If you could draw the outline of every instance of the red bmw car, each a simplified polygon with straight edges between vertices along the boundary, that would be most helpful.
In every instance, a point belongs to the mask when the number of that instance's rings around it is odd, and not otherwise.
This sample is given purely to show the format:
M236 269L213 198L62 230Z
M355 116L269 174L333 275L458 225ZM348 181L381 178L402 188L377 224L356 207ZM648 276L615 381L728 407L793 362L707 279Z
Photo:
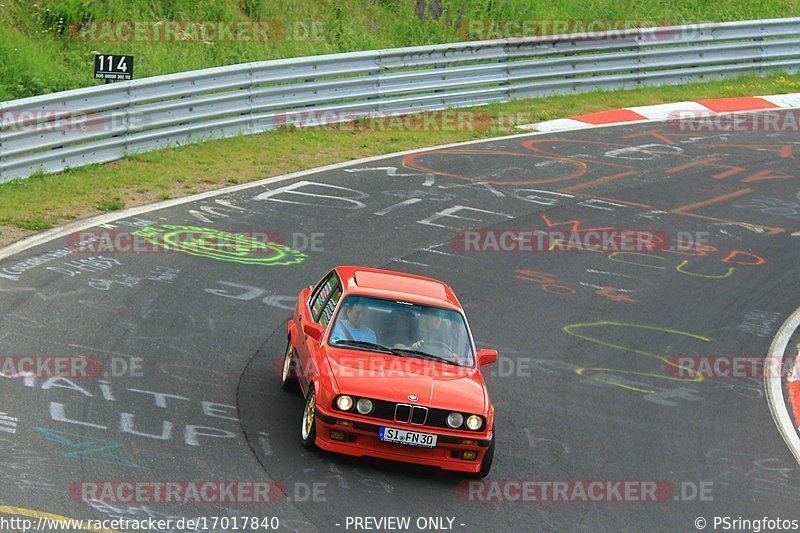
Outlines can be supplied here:
M285 389L300 388L306 400L301 423L301 442L308 449L319 448L348 455L366 456L439 467L443 469L467 473L470 477L485 477L491 468L494 452L494 412L480 368L497 360L497 350L476 350L465 315L451 288L440 281L411 274L353 266L339 266L324 276L316 286L301 290L294 313L288 325L288 340L282 369L282 384Z

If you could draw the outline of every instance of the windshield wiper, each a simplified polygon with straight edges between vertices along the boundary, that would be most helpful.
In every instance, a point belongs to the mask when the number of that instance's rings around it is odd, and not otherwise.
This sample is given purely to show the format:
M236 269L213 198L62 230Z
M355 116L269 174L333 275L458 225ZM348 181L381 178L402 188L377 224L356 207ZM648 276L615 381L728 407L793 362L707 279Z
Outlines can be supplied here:
M346 345L351 345L364 347L387 352L402 357L406 355L399 351L389 347L384 346L379 344L366 341L350 340L337 340L334 344L335 346Z
M337 340L334 344L335 346L346 345L350 345L368 348L387 352L402 357L406 357L408 354L431 359L448 364L458 366L462 366L451 360L432 354L418 350L408 349L392 348L379 344L366 341L350 340Z
M402 349L402 353L403 352L424 357L429 358L445 363L458 366L462 366L457 363L451 360L435 355L426 352L410 349Z

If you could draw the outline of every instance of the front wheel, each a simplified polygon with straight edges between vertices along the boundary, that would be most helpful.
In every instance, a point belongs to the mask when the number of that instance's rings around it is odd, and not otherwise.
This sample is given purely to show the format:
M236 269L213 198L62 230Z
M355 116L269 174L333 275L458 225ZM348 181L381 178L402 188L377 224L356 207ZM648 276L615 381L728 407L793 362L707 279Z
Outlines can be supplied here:
M301 442L304 448L311 450L316 449L316 423L315 410L316 404L315 391L312 383L306 400L301 425Z
M481 479L486 477L491 469L493 461L494 452L495 446L495 442L494 429L493 431L493 435L489 445L485 453L482 461L480 470L478 472L469 474L469 478Z

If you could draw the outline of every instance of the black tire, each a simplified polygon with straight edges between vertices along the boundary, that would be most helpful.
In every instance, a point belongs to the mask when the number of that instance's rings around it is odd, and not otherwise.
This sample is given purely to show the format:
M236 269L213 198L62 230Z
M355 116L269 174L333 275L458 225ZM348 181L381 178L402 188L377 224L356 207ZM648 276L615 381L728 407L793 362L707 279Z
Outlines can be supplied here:
M495 442L494 429L493 431L493 435L489 445L485 453L482 461L480 470L478 472L469 474L468 477L476 479L483 479L488 475L491 469L493 461L495 446Z
M282 368L281 381L281 389L288 391L297 391L299 388L299 384L296 372L296 365L292 343L290 338L287 343L287 347L285 351Z
M301 420L301 431L300 433L302 446L310 451L316 449L316 427L315 406L316 404L315 391L312 383L307 397L303 412L303 416Z

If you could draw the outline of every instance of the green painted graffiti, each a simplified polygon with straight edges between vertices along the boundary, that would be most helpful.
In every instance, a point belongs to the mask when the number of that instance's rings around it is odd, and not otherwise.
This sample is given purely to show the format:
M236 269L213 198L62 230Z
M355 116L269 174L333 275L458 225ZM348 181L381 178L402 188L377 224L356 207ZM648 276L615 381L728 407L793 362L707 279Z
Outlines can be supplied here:
M284 245L255 238L245 234L235 234L214 229L189 226L162 225L153 227L148 226L132 233L142 238L152 245L168 250L224 261L246 264L255 264L267 266L288 265L299 263L305 260L307 255Z

